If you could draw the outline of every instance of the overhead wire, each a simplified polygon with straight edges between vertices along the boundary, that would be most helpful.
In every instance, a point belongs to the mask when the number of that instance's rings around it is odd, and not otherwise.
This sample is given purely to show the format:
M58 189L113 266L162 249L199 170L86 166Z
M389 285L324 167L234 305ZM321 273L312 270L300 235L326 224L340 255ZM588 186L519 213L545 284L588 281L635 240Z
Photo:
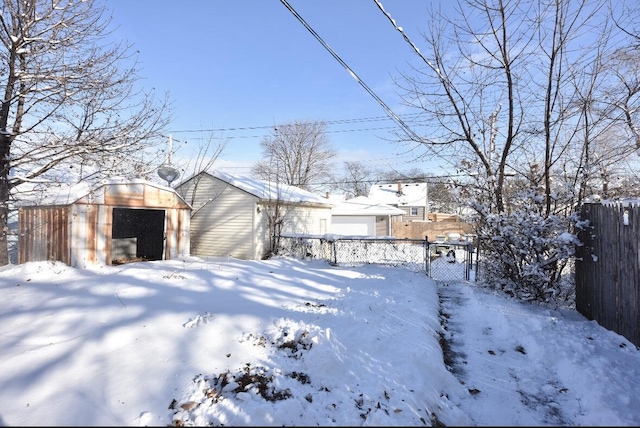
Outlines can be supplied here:
M378 96L346 63L313 29L297 12L286 0L279 0L298 20L322 45L350 74L383 108L387 113L413 141L422 141L422 138L420 137Z
M218 128L185 129L181 130L172 130L171 133L187 133L210 132L216 132L239 131L265 129L272 129L275 127L281 127L286 125L283 123L281 124L270 125L248 126L240 127ZM323 123L329 125L346 124L355 123L380 121L393 119L388 116L374 116L370 117L327 120L311 121L302 121L301 124ZM402 116L411 117L415 117L419 116L419 113L405 114Z

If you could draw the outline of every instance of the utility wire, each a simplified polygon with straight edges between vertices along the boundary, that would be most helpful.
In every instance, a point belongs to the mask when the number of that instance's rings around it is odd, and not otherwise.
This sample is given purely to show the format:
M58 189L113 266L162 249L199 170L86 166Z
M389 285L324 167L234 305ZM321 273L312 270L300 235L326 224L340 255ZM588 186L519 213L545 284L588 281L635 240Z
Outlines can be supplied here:
M374 93L359 77L340 57L310 26L289 4L286 0L280 0L281 2L325 48L350 74L385 110L390 117L397 123L412 140L419 142L423 140L399 117L385 104L383 100Z
M402 27L398 26L395 20L391 16L384 8L379 0L373 0L381 11L388 19L395 29L401 33L405 41L410 45L413 50L436 74L441 81L445 81L447 80L438 67L437 67L432 63L423 55L415 44L411 40Z
M243 127L221 128L199 129L193 129L173 130L172 133L188 133L211 132L240 131L264 129L272 129L275 127L283 127L287 124L270 125L250 126ZM340 119L321 121L306 121L301 124L308 124L323 123L328 125L347 124L365 122L370 122L388 120L392 118L386 116L375 116L371 117L344 119ZM419 113L403 115L404 116L410 116L413 118L419 116Z

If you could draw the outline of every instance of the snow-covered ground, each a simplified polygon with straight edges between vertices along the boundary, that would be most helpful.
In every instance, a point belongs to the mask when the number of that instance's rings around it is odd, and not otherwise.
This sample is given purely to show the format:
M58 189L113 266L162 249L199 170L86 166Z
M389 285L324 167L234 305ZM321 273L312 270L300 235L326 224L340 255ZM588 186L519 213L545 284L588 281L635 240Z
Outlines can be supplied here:
M0 268L0 350L0 425L18 426L243 425L295 426L322 425L450 426L471 425L487 426L574 425L627 426L640 425L640 350L629 341L572 311L521 303L466 282L438 282L410 269L369 264L351 267L284 258L261 261L190 258L76 270L60 263L36 262Z

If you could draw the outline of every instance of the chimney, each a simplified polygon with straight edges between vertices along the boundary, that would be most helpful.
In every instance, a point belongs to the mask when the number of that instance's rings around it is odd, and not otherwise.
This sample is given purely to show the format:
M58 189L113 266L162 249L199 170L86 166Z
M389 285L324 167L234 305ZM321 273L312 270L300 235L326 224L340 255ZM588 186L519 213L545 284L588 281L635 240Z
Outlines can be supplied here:
M329 199L330 195L329 192L326 192L326 194L325 198L328 199Z
M401 182L398 182L397 185L397 195L399 196L403 195L402 189L402 185Z

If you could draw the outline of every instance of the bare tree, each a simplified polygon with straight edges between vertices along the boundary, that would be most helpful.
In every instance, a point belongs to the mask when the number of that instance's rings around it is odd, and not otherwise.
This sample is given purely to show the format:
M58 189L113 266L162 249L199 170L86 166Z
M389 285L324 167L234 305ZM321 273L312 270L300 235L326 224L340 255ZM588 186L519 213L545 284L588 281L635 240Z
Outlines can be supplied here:
M343 172L341 176L336 178L333 189L343 192L347 199L359 196L367 196L372 183L374 181L375 171L358 161L345 161L343 165Z
M377 182L387 182L392 183L400 181L401 182L426 182L429 176L428 174L419 168L412 168L408 170L402 171L393 169L386 171L378 171L377 176Z
M398 82L406 104L422 112L420 123L431 123L429 137L413 138L410 144L418 143L435 155L447 155L456 159L458 168L476 179L491 212L505 212L504 195L505 178L519 167L530 171L532 165L538 165L535 182L540 184L544 200L540 207L548 216L552 211L554 174L563 167L562 162L581 151L581 138L592 136L580 132L578 104L589 105L591 93L580 94L580 81L587 82L585 75L599 69L593 66L597 53L611 48L611 32L606 7L608 0L589 1L577 0L546 1L460 0L453 15L433 13L429 32L423 35L427 48L424 52L411 43L420 58L422 67L414 67L411 73L404 73Z
M252 169L252 174L266 181L274 181L302 188L308 190L330 184L332 175L332 161L337 155L326 133L326 124L322 122L308 122L295 121L295 122L276 127L272 135L264 138L261 143L264 160L257 162Z
M41 0L4 0L0 5L0 82L2 94L0 112L0 264L8 264L7 237L8 217L11 201L29 197L27 191L57 180L97 180L102 177L116 175L154 176L162 156L152 148L166 141L159 132L170 120L167 99L158 100L151 94L135 89L138 80L137 65L129 45L106 42L111 18L102 3L92 0L81 1Z
M562 272L575 248L560 239L561 232L571 230L570 213L588 187L600 180L604 190L614 171L613 162L631 154L629 141L607 141L613 135L619 135L625 121L614 119L613 109L604 102L604 88L613 81L607 59L616 48L638 42L612 25L625 4L637 3L611 0L459 0L453 13L433 11L428 32L423 35L426 48L418 48L387 13L389 20L416 52L420 63L398 81L405 103L421 112L419 124L428 124L426 136L418 137L410 133L401 136L412 145L420 144L427 152L457 160L458 171L473 179L475 186L468 188L476 214L478 234L493 238L485 244L495 270L484 269L496 274L492 280L507 287L518 284L527 298L548 299L561 289ZM632 95L618 83L613 93ZM618 111L636 112L618 101ZM632 135L635 117L626 124ZM627 87L632 81L630 73L625 73Z

